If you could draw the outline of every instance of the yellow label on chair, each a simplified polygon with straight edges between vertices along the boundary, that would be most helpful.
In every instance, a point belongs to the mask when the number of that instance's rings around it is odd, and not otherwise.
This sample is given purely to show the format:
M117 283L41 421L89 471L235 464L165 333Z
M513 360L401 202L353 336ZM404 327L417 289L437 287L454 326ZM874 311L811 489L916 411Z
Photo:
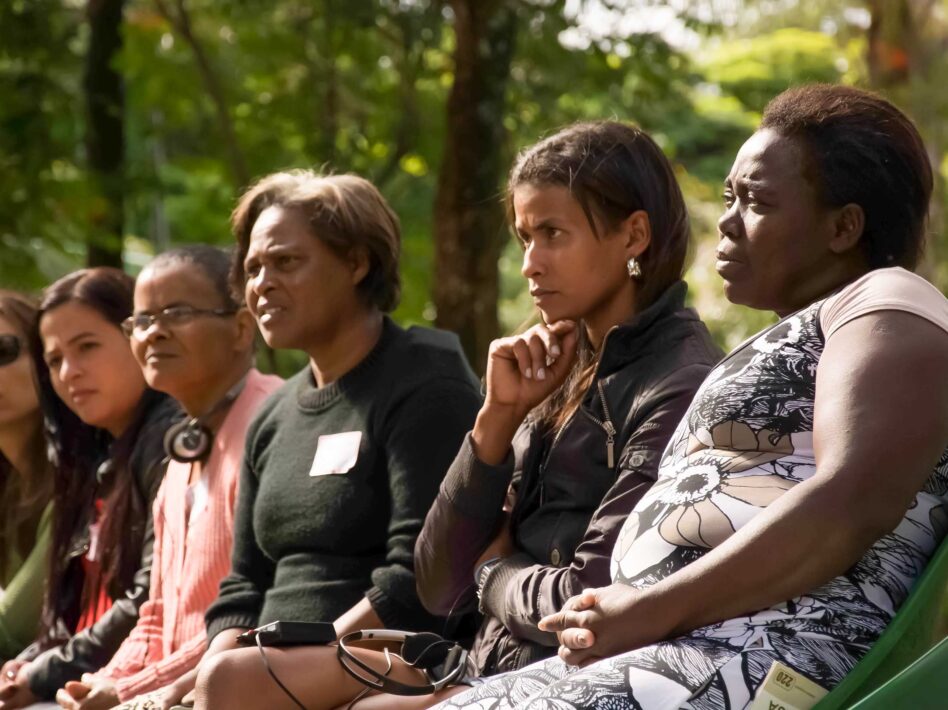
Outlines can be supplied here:
M826 695L827 691L798 672L779 662L774 661L763 683L758 689L754 701L748 710L809 710Z

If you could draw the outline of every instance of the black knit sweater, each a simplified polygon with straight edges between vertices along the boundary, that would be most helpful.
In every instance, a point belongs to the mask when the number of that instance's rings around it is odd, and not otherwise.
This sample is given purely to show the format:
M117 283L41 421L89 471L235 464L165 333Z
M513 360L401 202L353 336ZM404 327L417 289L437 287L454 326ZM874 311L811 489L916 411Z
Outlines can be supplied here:
M222 581L220 595L207 613L208 637L233 626L247 628L277 620L332 621L366 595L386 627L411 630L436 629L438 621L422 608L415 591L413 545L441 481L481 405L477 383L453 334L417 328L403 330L386 318L379 342L362 362L334 383L318 389L309 366L292 378L266 402L249 428L236 512L232 573ZM344 469L352 464L347 473L324 473L328 470Z

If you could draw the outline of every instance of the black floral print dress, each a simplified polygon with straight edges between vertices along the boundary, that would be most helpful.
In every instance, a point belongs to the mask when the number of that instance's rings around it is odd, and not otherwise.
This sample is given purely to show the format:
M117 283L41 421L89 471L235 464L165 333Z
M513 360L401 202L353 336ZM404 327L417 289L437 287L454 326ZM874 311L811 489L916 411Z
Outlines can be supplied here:
M642 648L579 669L554 658L484 682L436 707L440 708L560 710L736 709L748 706L774 660L782 662L827 689L836 685L876 640L892 618L948 529L948 448L896 530L877 541L853 568L812 592L755 614L705 626L681 637ZM691 563L730 536L790 488L814 475L813 422L817 366L825 345L819 319L822 300L774 325L738 348L710 373L667 447L656 482L628 518L617 541L612 560L613 580L644 589Z

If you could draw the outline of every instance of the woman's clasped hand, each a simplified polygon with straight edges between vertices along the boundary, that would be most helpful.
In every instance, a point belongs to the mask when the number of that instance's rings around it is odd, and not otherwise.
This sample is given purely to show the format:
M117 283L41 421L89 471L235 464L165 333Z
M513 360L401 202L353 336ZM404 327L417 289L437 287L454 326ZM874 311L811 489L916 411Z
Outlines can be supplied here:
M622 584L614 583L601 588L587 589L580 594L569 599L559 612L544 617L539 623L540 630L556 633L559 645L558 656L570 665L583 666L595 661L666 638L671 634L673 629L669 621L670 615L661 613L661 602L646 590L636 590Z

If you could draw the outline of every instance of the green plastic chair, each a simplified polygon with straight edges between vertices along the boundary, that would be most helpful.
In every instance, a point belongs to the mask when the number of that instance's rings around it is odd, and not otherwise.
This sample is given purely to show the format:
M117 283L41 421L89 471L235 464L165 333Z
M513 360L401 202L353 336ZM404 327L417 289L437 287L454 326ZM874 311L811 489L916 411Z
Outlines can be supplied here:
M948 589L948 538L935 553L907 599L889 626L870 650L837 687L815 706L814 710L854 709L855 704L880 688L919 659L941 638L940 631L946 593ZM942 694L940 708L948 708L948 694ZM912 704L897 703L888 707L922 707ZM943 665L942 675L948 676L948 666ZM939 657L944 657L947 653L942 649ZM946 646L943 641L938 647Z
M852 707L851 710L891 710L895 708L910 708L914 710L943 710L948 704L948 636L936 646L907 668Z

